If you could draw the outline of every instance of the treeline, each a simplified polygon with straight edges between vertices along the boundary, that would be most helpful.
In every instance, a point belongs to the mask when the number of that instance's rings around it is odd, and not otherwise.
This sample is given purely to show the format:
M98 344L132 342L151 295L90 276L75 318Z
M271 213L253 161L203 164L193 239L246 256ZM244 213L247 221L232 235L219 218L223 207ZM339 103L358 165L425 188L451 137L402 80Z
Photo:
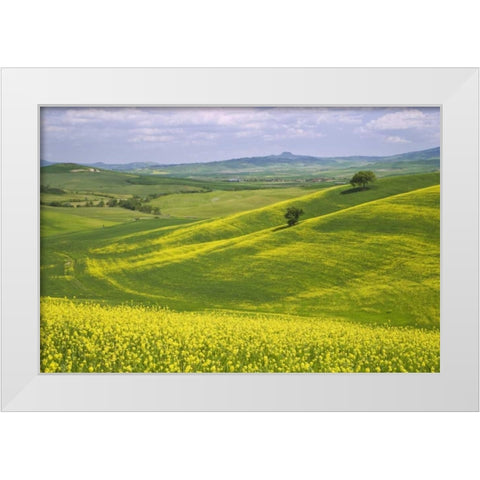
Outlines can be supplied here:
M43 205L51 206L56 207L65 207L72 208L75 206L69 202L65 202L55 201L48 202L40 201L40 204Z
M66 193L66 191L60 188L55 187L51 187L47 185L40 185L40 192L43 193L58 194L62 194Z
M150 214L159 215L161 214L160 208L149 204L150 200L160 196L163 194L152 194L142 198L137 196L127 199L121 199L111 198L107 201L101 200L97 202L85 199L85 203L83 205L79 204L75 205L67 201L62 202L60 201L54 201L48 202L40 201L41 205L57 207L67 207L71 208L75 207L79 208L100 207L118 207Z
M160 208L153 206L148 203L150 200L149 196L144 199L139 198L141 197L134 196L134 198L117 200L118 199L111 199L105 204L109 207L116 207L116 206L134 211L140 211L140 212L158 215L160 214ZM152 198L158 198L159 195ZM142 201L145 202L147 203L142 203Z

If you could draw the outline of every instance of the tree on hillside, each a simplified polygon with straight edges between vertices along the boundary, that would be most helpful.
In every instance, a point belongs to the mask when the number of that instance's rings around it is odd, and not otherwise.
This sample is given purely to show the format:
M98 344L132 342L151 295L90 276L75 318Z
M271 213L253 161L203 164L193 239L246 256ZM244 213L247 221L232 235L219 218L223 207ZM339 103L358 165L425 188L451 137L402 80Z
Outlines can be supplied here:
M288 207L286 212L284 216L287 220L287 222L288 226L292 226L298 223L299 217L304 214L303 210L294 206L289 206L291 207Z
M376 176L374 172L372 171L360 171L356 173L355 173L351 180L350 179L350 184L353 186L361 186L363 190L364 188L365 190L367 184L376 180Z

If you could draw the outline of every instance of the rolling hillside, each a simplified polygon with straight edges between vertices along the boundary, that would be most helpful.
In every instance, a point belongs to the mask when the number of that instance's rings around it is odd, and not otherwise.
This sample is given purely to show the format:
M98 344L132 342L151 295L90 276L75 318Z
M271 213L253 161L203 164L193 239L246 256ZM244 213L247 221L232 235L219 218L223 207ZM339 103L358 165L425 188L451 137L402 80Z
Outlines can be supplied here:
M139 175L102 169L93 167L70 163L60 163L41 167L40 174L42 185L80 193L117 194L125 195L130 194L142 195L158 191L165 193L196 191L204 191L208 190L204 183L189 179L176 179Z
M41 294L59 297L81 298L116 304L131 301L167 306L179 310L227 310L335 318L369 324L403 325L439 327L439 174L432 174L383 178L369 190L352 193L344 186L330 188L271 205L215 219L180 225L162 225L153 221L117 225L64 235L51 235L42 245ZM283 215L286 207L292 203L306 211L300 224L285 229Z

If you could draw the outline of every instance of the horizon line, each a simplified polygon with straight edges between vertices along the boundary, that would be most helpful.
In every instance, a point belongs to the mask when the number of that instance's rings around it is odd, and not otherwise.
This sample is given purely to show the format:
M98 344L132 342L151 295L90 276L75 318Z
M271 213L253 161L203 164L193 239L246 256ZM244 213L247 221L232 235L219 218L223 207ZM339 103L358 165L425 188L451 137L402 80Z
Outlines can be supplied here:
M46 162L52 164L67 164L69 163L90 166L101 164L106 165L125 165L125 166L137 163L141 164L145 164L153 166L167 166L190 165L208 164L225 162L256 158L279 157L286 154L298 157L305 157L323 159L345 159L357 157L358 158L386 158L415 153L424 152L430 150L441 149L440 145L420 150L415 150L387 155L342 155L320 156L304 154L298 154L288 151L284 151L279 154L274 154L254 156L229 158L220 160L214 160L202 162L189 162L167 163L163 164L149 161L134 161L121 163L107 162L98 162L89 163L74 161L51 161L40 158L40 162Z

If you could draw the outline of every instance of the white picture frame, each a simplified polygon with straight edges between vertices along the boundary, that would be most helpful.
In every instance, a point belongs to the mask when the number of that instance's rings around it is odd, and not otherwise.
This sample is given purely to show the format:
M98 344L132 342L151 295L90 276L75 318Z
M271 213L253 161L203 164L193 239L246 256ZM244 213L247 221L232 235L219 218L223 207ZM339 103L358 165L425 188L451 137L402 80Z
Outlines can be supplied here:
M1 341L2 411L479 411L478 272L478 141L479 137L478 68L405 69L401 68L355 69L218 68L201 69L2 69L2 336ZM441 350L440 373L282 374L42 374L39 369L39 109L40 105L168 106L440 106L442 115L441 172Z

